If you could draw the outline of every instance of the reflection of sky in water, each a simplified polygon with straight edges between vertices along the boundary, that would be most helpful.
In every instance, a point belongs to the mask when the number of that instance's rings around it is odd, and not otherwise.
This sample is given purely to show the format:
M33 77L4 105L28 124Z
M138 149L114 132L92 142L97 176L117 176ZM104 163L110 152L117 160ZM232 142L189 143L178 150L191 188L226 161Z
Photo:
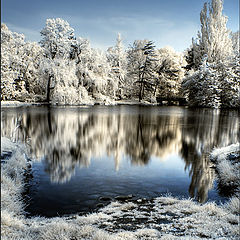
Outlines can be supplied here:
M33 165L34 176L30 190L30 196L34 198L29 208L39 214L54 215L57 211L61 214L65 213L91 210L99 201L100 196L113 197L117 195L133 194L139 197L154 197L171 192L175 196L194 197L201 202L208 200L225 200L217 194L214 178L214 170L210 168L211 164L207 153L215 146L224 146L236 142L237 138L239 118L236 111L217 111L209 109L189 109L177 107L152 107L122 106L110 107L97 106L90 108L25 108L2 110L2 135L10 137L17 141L25 141L29 144L33 156L40 160Z
M85 168L76 168L74 174L69 181L61 184L51 182L50 177L44 173L44 164L39 163L33 164L35 183L33 196L35 200L28 210L32 211L39 214L50 215L57 212L64 213L82 211L88 211L92 208L99 202L99 198L103 196L113 198L119 195L125 195L132 194L138 198L146 197L150 198L159 196L163 194L171 193L176 196L188 197L188 191L189 181L188 172L184 171L184 163L177 155L163 161L158 158L153 157L146 166L132 165L128 158L123 158L118 171L116 171L113 157L104 157L100 159L91 159L91 164Z

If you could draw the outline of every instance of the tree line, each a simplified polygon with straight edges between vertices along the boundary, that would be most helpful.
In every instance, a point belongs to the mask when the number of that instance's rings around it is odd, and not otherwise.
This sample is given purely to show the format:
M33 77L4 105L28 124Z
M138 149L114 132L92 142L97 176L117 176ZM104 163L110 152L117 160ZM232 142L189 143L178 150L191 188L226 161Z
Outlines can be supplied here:
M240 101L239 32L232 33L226 28L227 17L222 14L223 4L221 0L212 0L210 4L205 3L200 14L201 27L196 38L192 40L191 46L182 53L178 53L171 47L156 49L153 41L147 40L136 40L125 50L120 34L118 34L115 46L110 47L105 51L92 48L89 40L75 36L74 30L67 21L59 18L46 20L46 24L41 33L42 38L39 43L33 42L26 42L23 34L11 32L5 24L1 24L1 100L14 100L36 102L47 102L53 104L91 104L95 102L110 104L117 100L135 100L156 103L156 96L167 97L186 97L190 106L218 107L239 107Z

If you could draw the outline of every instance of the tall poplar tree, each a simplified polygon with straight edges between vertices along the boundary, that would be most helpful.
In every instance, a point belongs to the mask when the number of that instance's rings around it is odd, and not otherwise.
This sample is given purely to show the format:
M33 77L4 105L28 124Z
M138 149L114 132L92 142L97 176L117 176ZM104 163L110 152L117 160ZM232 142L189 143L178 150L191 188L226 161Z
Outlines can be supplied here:
M223 15L223 0L212 0L208 7L206 2L200 14L201 27L201 31L199 31L197 39L193 41L191 50L189 51L186 59L188 63L188 70L193 68L196 72L188 74L188 75L183 82L183 87L189 98L190 105L210 107L239 107L240 103L240 89L239 64L234 57L233 44L230 36L230 32L227 28L227 17Z

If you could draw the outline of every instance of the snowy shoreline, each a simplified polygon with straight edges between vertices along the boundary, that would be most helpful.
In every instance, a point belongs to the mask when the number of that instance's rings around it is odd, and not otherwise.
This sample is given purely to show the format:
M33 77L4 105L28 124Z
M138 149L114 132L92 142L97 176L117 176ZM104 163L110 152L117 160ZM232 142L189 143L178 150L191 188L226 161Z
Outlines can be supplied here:
M140 102L137 100L121 100L117 101L106 102L102 101L95 101L91 104L73 105L70 106L85 106L102 105L140 105L155 106L159 104L155 103L151 103L146 101L142 101ZM58 104L53 104L41 103L29 102L11 101L1 101L1 106L4 107L14 107L33 106L42 106L46 105L57 106L68 106L70 105Z
M22 145L18 143L14 143L2 136L1 141L1 155L8 154L6 161L1 161L1 196L1 233L2 239L21 239L25 240L36 239L114 239L134 239L204 239L208 238L219 239L239 239L239 200L235 197L231 198L229 202L219 207L214 203L199 204L187 199L180 200L172 197L159 197L150 201L128 202L114 202L94 213L88 214L84 216L74 215L63 217L48 218L38 217L26 218L24 214L24 203L22 195L24 188L24 182L25 174L30 164L27 159L27 149ZM219 156L220 153L225 153L225 150L214 150L211 156Z
M210 157L211 160L215 165L219 178L219 182L224 186L229 189L233 190L233 195L235 195L239 198L240 190L240 144L236 143L229 146L220 148L216 148L211 152Z

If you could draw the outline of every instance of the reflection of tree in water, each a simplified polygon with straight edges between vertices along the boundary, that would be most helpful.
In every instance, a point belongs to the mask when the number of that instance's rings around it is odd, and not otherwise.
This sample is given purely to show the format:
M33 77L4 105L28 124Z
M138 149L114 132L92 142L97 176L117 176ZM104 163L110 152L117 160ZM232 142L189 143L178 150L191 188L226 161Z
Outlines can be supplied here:
M179 122L179 118L172 117L168 116L148 115L140 115L132 117L125 122L129 123L127 125L126 134L126 149L125 153L130 156L133 164L137 164L139 165L148 163L150 159L153 155L160 158L164 158L167 152L169 154L175 151L178 146L180 138Z
M191 197L196 196L200 202L205 202L207 199L208 192L213 186L214 175L215 171L210 167L211 163L209 157L209 152L216 146L226 146L237 141L237 135L239 121L235 112L230 119L229 116L225 111L206 109L196 109L192 110L190 109L183 120L183 125L186 126L182 128L182 145L181 154L185 162L185 169L189 168L189 173L192 178L189 188L189 193Z
M132 164L139 165L147 164L148 163L151 156L151 154L150 149L151 151L152 133L153 129L149 129L149 119L146 117L142 115L138 115L133 117L133 119L128 119L128 124L127 129L128 135L126 139L126 148L125 146L126 153L130 158L132 162Z
M206 154L215 146L223 146L237 141L238 121L235 113L230 119L228 113L223 111L220 113L212 110L204 109L199 109L182 111L180 115L171 114L171 108L168 114L157 114L149 110L147 114L138 109L137 114L123 114L119 111L117 113L96 113L89 111L74 111L67 109L41 109L29 111L24 111L16 113L7 113L5 118L2 118L2 135L8 136L20 140L25 141L30 140L32 153L39 159L44 158L46 170L51 176L52 181L59 182L63 182L69 180L74 173L76 166L81 167L88 167L92 158L101 158L107 155L114 158L116 171L118 170L121 160L125 156L131 160L132 164L143 165L148 163L152 156L163 159L172 154L178 154L182 156L186 164L186 168L189 168L192 180L189 189L190 197L198 196L199 201L204 202L207 198L207 193L212 187L214 176L214 172L209 168L210 164Z
M182 156L185 162L185 169L189 168L189 174L192 178L191 183L189 187L189 193L191 198L192 198L196 197L199 202L204 202L207 200L208 192L212 187L213 185L214 175L214 171L210 166L210 161L206 155L207 154L199 154L196 150L194 144L188 144L187 145L185 141L183 141L182 146L182 151L181 149Z

